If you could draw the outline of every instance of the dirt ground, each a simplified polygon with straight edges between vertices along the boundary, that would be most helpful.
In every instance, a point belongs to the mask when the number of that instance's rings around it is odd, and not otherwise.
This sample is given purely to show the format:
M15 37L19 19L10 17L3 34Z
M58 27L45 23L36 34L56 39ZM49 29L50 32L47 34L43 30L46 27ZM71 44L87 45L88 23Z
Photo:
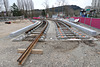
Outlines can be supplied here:
M28 57L26 61L22 66L18 65L17 61L18 57L22 54L17 53L17 49L20 48L24 48L28 47L28 46L31 42L26 41L16 42L12 42L10 38L8 36L10 33L24 27L29 25L32 24L32 23L27 20L23 20L22 22L9 24L8 26L8 24L0 23L0 67L100 67L100 41L94 41L95 46L90 46L87 44L83 42L68 42L54 41L38 42L36 46L35 45L35 49L43 49L43 53L42 55L36 54L32 54ZM49 32L53 30L48 30L48 34L52 35L51 37L47 37L48 39L52 37L52 39L54 35L53 36L51 32L50 34ZM53 26L49 26L51 27L54 26L53 23L49 23ZM88 43L91 44L93 43ZM54 32L53 35L54 34L55 34Z
M0 38L8 35L12 32L22 28L31 24L33 23L28 20L16 20L14 21L10 21L13 23L9 24L5 24L4 22L0 22Z

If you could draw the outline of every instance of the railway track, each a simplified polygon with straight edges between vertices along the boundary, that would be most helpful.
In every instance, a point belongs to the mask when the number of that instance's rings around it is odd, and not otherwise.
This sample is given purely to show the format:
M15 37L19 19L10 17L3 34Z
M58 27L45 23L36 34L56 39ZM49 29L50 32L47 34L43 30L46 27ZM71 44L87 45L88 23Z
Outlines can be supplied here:
M56 30L57 38L60 39L89 39L89 37L87 35L83 33L78 31L78 30L73 27L72 27L64 22L58 20L54 20L56 26Z
M32 42L18 59L17 61L19 63L19 65L23 64L27 58L30 54L35 45L34 47L38 41L42 37L42 35L44 35L46 33L46 30L48 25L48 22L47 21L44 21L41 24L35 27L34 27L34 29L31 29L25 32L25 34L27 35L24 39L30 37L34 39ZM32 37L33 36L32 34L34 34L34 32L40 32L35 37ZM31 36L32 35L32 36Z
M34 41L37 35L41 33L41 29L45 26L45 23L41 22L41 24L35 27L33 28L35 29L31 29L25 32L26 37L21 40L23 41ZM46 37L46 33L45 35L46 32L44 32L44 33L41 38L42 38L42 39ZM45 31L46 31L46 30L45 29Z

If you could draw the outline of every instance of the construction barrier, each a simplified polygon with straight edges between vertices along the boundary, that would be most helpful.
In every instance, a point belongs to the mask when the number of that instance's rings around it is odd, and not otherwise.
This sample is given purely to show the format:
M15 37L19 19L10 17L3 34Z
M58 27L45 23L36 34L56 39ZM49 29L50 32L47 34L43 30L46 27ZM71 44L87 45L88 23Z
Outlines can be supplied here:
M95 36L97 35L97 32L94 30L81 26L76 24L63 19L64 20L60 19L58 20L60 20L64 22L65 22L73 27L77 28L84 32L88 34L88 35Z
M79 19L79 23L80 22L87 25L100 29L100 18L92 18L80 17L72 17L70 18Z
M33 19L40 19L40 17L33 17Z
M92 18L91 25L93 27L100 29L100 19L98 19Z

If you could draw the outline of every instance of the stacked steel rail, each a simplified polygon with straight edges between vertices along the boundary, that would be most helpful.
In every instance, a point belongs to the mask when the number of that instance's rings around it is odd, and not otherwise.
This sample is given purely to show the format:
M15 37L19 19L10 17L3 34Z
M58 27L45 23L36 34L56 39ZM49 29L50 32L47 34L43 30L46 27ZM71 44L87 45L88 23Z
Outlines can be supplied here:
M40 34L37 35L35 39L27 48L22 55L18 58L17 62L19 62L19 65L23 64L24 62L30 54L32 50L38 41L41 36L42 36L46 29L48 25L48 22L44 21L43 20L43 24L45 24L42 29L40 33ZM30 32L32 29L26 32L26 33Z

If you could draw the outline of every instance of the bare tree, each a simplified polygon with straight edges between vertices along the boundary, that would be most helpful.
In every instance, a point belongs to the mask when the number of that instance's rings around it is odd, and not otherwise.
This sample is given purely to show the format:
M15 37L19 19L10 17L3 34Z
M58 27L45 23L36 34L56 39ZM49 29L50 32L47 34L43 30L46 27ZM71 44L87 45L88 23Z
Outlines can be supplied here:
M43 5L45 9L49 8L49 4L48 0L45 0L43 4L41 5Z
M43 4L42 4L46 10L47 15L49 12L49 8L48 10L49 6L49 1L47 0L45 0Z
M9 4L8 0L3 0L4 5L6 12L6 16L8 16Z
M26 0L25 3L25 5L26 13L28 17L33 13L34 5L32 0Z
M30 7L31 15L32 18L34 14L33 15L34 11L33 13L34 8L34 4L32 0L30 0L29 5L30 3Z
M2 0L0 0L0 12L2 9L2 4L3 6Z
M54 16L55 12L55 8L53 4L52 6L52 13Z
M17 5L19 10L23 9L22 8L22 4L20 0L17 0Z
M18 6L19 9L23 11L22 12L25 17L29 17L33 15L34 4L32 0L17 0Z
M63 15L65 13L65 9L64 6L68 4L67 3L66 0L57 0L56 6L57 5L58 6L62 6L62 8L61 8ZM59 15L60 10L59 8L58 13ZM67 9L67 8L66 7L66 9Z
M25 13L25 17L28 17L28 12L27 14L28 10L28 0L23 0L24 2Z
M25 12L26 8L25 3L26 5L25 1L27 0L17 0L18 9L21 10L22 13L25 17L26 15L26 10Z
M56 5L59 6L67 5L66 4L66 0L57 0L57 1Z
M69 12L69 7L66 5L64 9L64 12L67 17L68 15L70 11Z

